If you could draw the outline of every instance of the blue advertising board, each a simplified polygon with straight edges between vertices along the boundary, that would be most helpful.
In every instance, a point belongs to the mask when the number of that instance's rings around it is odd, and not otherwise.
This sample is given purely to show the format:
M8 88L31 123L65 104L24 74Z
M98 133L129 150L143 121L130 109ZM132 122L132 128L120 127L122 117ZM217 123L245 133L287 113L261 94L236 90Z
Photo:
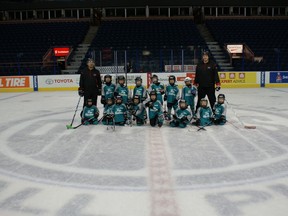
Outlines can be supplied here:
M271 71L270 74L270 83L288 83L288 72L286 71L275 72Z

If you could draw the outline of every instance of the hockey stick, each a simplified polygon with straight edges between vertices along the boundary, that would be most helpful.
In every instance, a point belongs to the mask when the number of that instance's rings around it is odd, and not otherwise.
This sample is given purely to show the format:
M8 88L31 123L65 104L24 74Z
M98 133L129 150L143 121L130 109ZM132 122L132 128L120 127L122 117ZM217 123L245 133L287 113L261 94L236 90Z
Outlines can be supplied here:
M237 119L245 129L256 129L256 126L252 125L245 125L243 121L239 118L237 114L233 108L231 104L230 106L230 104L225 98L225 100L231 109Z
M204 126L198 126L197 125L198 129L197 131L204 130L206 131L205 127L210 125L213 123L211 121L209 122L208 123L203 125Z
M66 128L69 129L76 129L81 126L85 124L87 122L88 122L94 118L96 117L92 117L86 120L82 123L74 127L73 127L70 125L66 125Z
M76 107L74 115L70 124L71 125L66 125L67 129L69 128L67 127L72 127L75 117L76 113L78 109L79 104L81 100L81 96L80 96Z

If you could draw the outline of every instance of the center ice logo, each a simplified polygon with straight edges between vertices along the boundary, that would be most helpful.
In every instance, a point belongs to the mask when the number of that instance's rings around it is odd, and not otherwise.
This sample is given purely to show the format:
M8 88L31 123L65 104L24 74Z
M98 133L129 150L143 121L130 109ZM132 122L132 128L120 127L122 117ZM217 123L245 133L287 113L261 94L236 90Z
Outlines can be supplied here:
M119 143L119 134L112 135L99 126L85 128L85 132L67 131L62 127L66 124L61 120L61 114L53 114L34 119L17 120L17 124L12 123L0 132L2 145L0 152L1 158L5 160L5 164L0 164L2 169L16 177L20 176L28 180L42 182L50 182L62 185L68 184L76 187L93 188L109 187L116 189L128 184L135 188L146 188L146 159L145 154L147 142L147 130L139 130L137 136L130 141L127 135L127 144ZM232 126L227 125L219 135L205 133L205 142L198 147L193 140L203 139L203 134L193 134L194 137L191 142L192 133L181 131L181 143L187 143L186 148L182 148L174 134L165 133L168 141L167 146L170 150L173 163L172 174L176 181L176 188L198 188L221 187L226 185L243 184L249 182L262 181L282 175L287 172L288 163L287 154L288 148L268 135L259 131L243 133ZM278 116L265 114L267 124L268 118L277 120ZM108 138L113 145L108 145L100 140ZM123 132L128 133L135 128L122 128ZM235 143L231 137L237 137L242 143ZM255 120L259 119L261 125L261 113ZM230 137L231 142L227 141L226 136ZM207 145L207 150L202 148ZM100 173L105 170L105 175ZM178 143L176 148L174 143ZM16 168L21 165L21 169Z

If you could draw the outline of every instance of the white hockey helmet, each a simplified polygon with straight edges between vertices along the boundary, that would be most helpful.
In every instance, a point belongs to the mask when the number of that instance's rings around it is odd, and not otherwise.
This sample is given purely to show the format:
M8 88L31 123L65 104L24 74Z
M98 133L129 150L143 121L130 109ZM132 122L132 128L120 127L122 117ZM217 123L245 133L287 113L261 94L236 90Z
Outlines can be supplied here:
M184 82L189 82L190 81L191 83L192 79L190 77L186 77L184 80Z

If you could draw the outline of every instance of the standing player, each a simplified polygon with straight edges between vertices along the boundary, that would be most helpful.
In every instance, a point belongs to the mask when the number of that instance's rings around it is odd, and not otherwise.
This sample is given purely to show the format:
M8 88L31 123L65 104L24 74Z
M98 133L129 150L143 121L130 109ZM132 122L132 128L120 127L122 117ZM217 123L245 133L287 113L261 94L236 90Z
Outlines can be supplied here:
M114 95L116 98L118 95L122 97L122 102L126 105L127 105L130 99L130 93L128 88L125 84L125 77L123 75L119 75L121 76L118 76L117 81L118 83L115 90Z
M214 124L217 125L224 125L226 123L226 119L227 105L225 103L225 95L223 94L219 94L217 98L217 101L214 106Z
M173 107L174 114L178 106L178 101L180 98L180 92L178 86L175 84L176 80L175 76L174 75L170 75L168 79L169 84L167 85L164 97L164 101L167 101L167 106L168 110L167 115L168 120L171 120L171 113Z
M101 104L102 103L105 107L106 103L106 101L109 97L110 98L114 97L114 92L116 87L115 84L112 83L112 76L108 74L104 76L104 84L102 88Z
M208 100L206 98L202 98L200 101L200 106L198 110L197 109L197 114L196 125L199 126L207 126L212 124L212 120L213 120L212 116L213 114L210 107L208 105Z
M163 100L162 96L164 93L164 85L159 82L158 77L158 76L154 74L151 78L152 82L152 83L148 89L149 95L152 90L154 90L157 94L157 100L159 100L162 106L163 104Z
M92 99L92 104L96 106L97 106L97 99L98 95L101 95L102 84L101 80L100 73L96 68L95 70L95 63L93 59L89 58L87 62L87 68L82 71L81 72L79 85L78 92L79 96L83 97L84 95L84 99L83 108L87 103L87 99Z
M95 105L91 104L93 103L92 99L88 99L87 101L87 105L85 106L84 107L82 114L82 124L86 125L91 124L97 125L98 123L99 110L98 109Z
M150 124L153 128L154 127L157 125L159 126L157 127L162 127L164 119L164 117L162 105L160 101L158 100L157 99L157 95L156 91L152 90L150 93L150 99L146 100L145 106L148 107L149 112L149 116Z
M146 89L142 84L142 78L140 77L136 77L135 80L135 84L136 84L133 90L133 96L134 98L137 94L140 98L140 102L142 102L146 100L147 98L147 93Z
M173 119L170 123L171 128L172 127L176 127L185 128L189 123L191 119L191 114L189 110L188 109L187 110L188 106L185 100L181 99L179 102L179 108L175 111L177 112L173 115Z
M196 66L195 80L194 84L199 87L198 88L198 99L196 109L197 111L200 105L200 100L206 96L207 95L209 100L210 106L213 108L216 101L215 90L218 91L220 90L220 81L218 73L218 69L216 63L210 60L209 61L209 56L208 52L204 52L202 56L202 61Z
M197 88L193 85L192 84L192 79L190 77L186 77L184 80L185 85L182 90L181 99L185 100L188 106L190 106L190 109L193 117L195 117L195 97L197 93Z

